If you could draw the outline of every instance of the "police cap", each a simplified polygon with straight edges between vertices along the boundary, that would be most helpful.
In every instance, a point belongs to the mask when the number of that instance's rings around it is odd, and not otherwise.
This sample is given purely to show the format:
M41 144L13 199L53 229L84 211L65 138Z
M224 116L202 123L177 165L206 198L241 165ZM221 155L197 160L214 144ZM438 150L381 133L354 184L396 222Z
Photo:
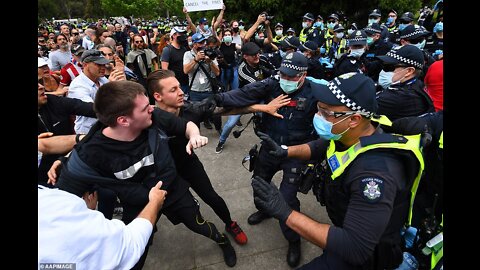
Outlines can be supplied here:
M349 108L353 111L357 111L362 113L367 116L375 114L377 110L378 106L376 98L376 89L375 84L372 79L360 73L350 72L351 73L346 73L332 79L327 85L312 83L312 91L314 99L323 103L334 106L345 106Z
M422 69L424 64L424 56L422 50L413 45L407 44L409 45L400 46L390 50L386 55L376 57L381 60L384 64L397 65L411 66L417 69Z
M308 67L308 61L306 57L302 54L298 52L289 52L283 59L281 65L279 69L280 72L290 77L295 77L298 73L307 71Z

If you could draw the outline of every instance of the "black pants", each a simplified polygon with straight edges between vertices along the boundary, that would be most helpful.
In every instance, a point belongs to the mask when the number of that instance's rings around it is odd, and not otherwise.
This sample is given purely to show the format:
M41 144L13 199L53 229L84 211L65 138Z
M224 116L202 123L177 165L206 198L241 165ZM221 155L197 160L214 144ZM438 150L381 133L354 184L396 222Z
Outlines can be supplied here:
M223 242L223 237L214 224L206 220L204 220L199 210L199 205L189 190L182 197L167 207L161 210L157 218L157 222L162 213L175 225L182 223L189 229L194 232L205 236L213 240L218 243ZM152 233L143 255L137 263L132 269L142 269L148 253L149 247L152 243L154 233Z
M230 213L228 208L224 200L218 194L214 189L208 176L205 170L203 165L196 154L194 152L183 164L179 166L177 164L177 171L181 177L189 183L191 187L206 204L209 205L225 224L229 225L232 222Z
M287 203L293 210L300 211L300 202L297 197L297 193L299 184L297 182L303 168L307 162L297 159L290 158L283 160L277 158L269 154L267 150L262 146L259 151L259 155L255 165L253 176L261 176L265 181L270 182L277 171L282 170L283 174L282 181L279 190ZM284 236L288 241L292 242L300 240L300 235L287 226L284 222L279 222L282 232Z

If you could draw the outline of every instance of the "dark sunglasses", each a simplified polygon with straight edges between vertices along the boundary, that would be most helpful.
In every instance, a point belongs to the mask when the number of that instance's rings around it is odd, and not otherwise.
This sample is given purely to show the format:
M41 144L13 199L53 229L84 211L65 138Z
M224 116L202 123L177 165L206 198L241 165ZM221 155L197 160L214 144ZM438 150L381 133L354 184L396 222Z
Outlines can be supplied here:
M70 33L73 35L79 35L79 33Z
M142 40L138 41L140 40L138 40L134 41L135 44L144 43L144 41Z

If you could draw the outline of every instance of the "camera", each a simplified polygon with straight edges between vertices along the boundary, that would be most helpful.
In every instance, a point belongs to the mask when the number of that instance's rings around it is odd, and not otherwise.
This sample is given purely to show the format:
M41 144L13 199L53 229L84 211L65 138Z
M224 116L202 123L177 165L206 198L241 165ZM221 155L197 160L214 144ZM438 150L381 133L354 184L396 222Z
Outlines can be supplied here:
M262 12L261 14L265 15L266 19L267 20L272 21L274 18L274 16L269 16L267 12Z
M208 48L204 49L204 51L205 55L209 57L211 60L215 60L213 59L217 58L218 54L215 49L211 48Z

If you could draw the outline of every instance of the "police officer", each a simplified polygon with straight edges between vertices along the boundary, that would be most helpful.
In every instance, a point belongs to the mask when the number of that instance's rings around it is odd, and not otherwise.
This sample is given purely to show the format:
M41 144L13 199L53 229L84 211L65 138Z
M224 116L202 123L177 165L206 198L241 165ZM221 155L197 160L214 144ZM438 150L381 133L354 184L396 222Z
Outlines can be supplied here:
M363 29L367 35L367 49L365 57L365 62L367 66L367 75L375 81L379 80L378 79L378 75L382 69L381 62L375 57L384 55L389 52L393 45L392 43L388 42L381 38L381 29L378 23L374 23L370 26Z
M406 45L393 49L384 56L376 57L381 60L384 67L380 73L378 83L384 90L377 93L378 109L378 113L386 115L393 121L399 118L410 116L418 116L425 113L434 112L434 108L432 100L424 90L424 83L418 78L421 74L424 63L422 51L413 45Z
M388 13L388 17L384 25L387 29L389 33L390 34L394 32L394 31L398 29L398 27L396 23L397 16L397 12L393 9L390 9ZM388 36L390 37L390 35Z
M369 14L368 21L368 25L366 26L370 26L374 23L376 23L380 25L381 31L381 39L383 39L387 41L389 31L388 31L387 27L383 24L381 24L381 12L379 9L375 9Z
M345 37L344 39L345 34L345 30L342 24L336 24L333 29L335 34L332 38L328 38L325 43L326 55L330 60L331 63L334 64L338 58L339 59L346 51L347 43Z
M304 143L313 140L315 136L311 119L316 111L316 104L313 100L312 82L306 79L306 74L308 67L308 61L302 53L294 52L286 55L282 62L278 75L256 82L251 83L239 89L216 95L215 99L217 106L230 107L243 107L263 101L267 103L282 94L287 94L291 99L289 104L279 109L278 113L282 115L284 119L265 114L262 117L262 130L268 134L277 144L286 146ZM280 191L290 207L299 211L301 202L297 199L297 193L301 172L307 162L296 159L288 159L280 160L267 152L262 145L259 151L258 158L254 168L253 176L258 176L269 182L278 170L283 170L283 176ZM301 252L299 235L281 221L280 226L285 237L289 242L287 261L290 266L295 268L299 263ZM249 224L254 225L271 216L259 211L252 214L248 219Z
M307 41L312 41L316 42L318 46L321 46L324 42L324 41L319 31L316 27L313 27L313 23L315 20L315 18L312 13L307 13L303 16L302 29L300 32L299 37L301 43L305 43Z
M400 31L400 44L405 45L410 44L415 46L421 50L423 54L424 58L424 66L422 74L419 78L422 80L431 64L433 64L436 60L424 49L426 42L426 37L430 34L424 27L417 25L408 25L404 30Z
M290 27L291 28L288 28L286 32L288 38L289 35L290 36L295 36L296 34L295 30L294 29Z
M335 62L334 69L334 78L342 74L353 72L365 73L365 65L363 62L365 58L364 53L365 53L367 36L363 30L357 30L349 36L348 42L349 52L341 56L339 60Z
M285 37L283 34L283 25L281 23L277 23L275 26L275 30L274 37L272 42L276 45L278 46L280 43Z
M298 269L395 269L402 261L400 230L404 224L409 221L411 193L414 194L423 168L423 160L419 147L420 135L410 136L395 135L384 133L377 123L388 124L389 120L376 114L375 83L363 74L347 73L333 79L328 86L314 85L313 91L319 112L313 118L314 127L321 139L300 145L285 147L281 147L267 136L262 136L265 148L269 148L268 152L278 157L321 160L327 159L327 177L323 177L321 181L323 189L317 191L318 196L323 199L329 216L333 225L320 223L291 208L280 195L276 187L257 176L252 181L254 200L256 207L280 220L302 236L324 249L322 255Z
M438 233L443 232L443 185L444 178L443 173L443 111L425 114L418 117L407 117L398 119L393 122L392 128L395 133L408 134L418 134L427 130L431 136L431 142L423 148L423 155L425 159L425 173L419 185L413 208L412 221L412 226L416 228L419 236L417 243L413 244L410 251L416 259L419 265L419 269L439 269L442 265L443 250L437 246L431 248L431 255L425 255L422 251L427 241L436 236Z
M323 65L320 64L319 59L319 52L318 47L316 43L312 41L308 41L304 44L301 44L299 48L299 49L304 55L308 60L308 65L307 76L309 76L318 79L325 79L324 69Z
M334 26L339 22L339 18L337 14L333 13L327 17L327 24L326 24L328 31L325 31L324 38L326 40L334 37ZM322 51L321 53L323 53Z

